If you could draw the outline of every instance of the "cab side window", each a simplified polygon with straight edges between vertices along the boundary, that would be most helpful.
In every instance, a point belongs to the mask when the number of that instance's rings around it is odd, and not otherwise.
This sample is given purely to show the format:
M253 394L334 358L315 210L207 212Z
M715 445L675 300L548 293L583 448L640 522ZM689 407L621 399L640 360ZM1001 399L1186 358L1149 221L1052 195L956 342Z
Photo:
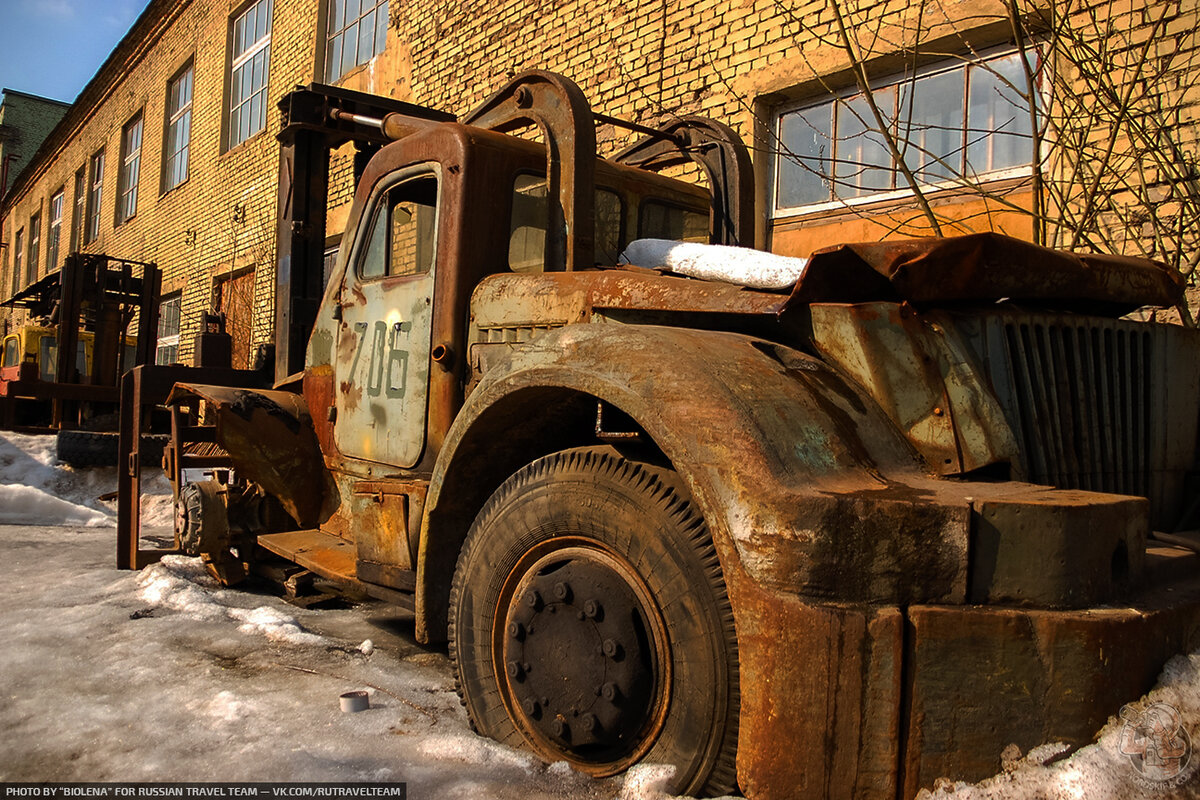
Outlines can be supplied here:
M641 205L639 223L639 238L654 238L705 243L709 243L709 219L708 215L663 202L652 200L648 200Z
M508 264L512 272L542 272L545 268L546 238L549 214L546 179L543 175L524 173L515 177L512 194ZM623 203L620 195L608 189L597 187L594 193L594 257L597 264L607 266L616 265L622 247L622 233Z
M370 227L367 245L360 258L358 275L363 279L372 279L429 273L433 263L436 243L437 179L434 175L425 175L401 183L387 190L376 209Z
M18 337L14 336L10 336L4 340L3 367L17 366L20 362Z

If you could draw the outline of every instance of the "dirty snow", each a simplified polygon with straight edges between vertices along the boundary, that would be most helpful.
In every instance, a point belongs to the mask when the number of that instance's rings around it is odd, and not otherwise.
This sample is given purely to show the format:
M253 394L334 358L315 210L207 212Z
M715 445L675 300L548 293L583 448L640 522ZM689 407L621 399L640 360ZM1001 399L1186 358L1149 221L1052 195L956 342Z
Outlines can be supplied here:
M591 780L561 763L546 766L528 754L472 734L454 689L451 667L444 651L415 644L412 616L379 603L315 611L296 607L260 591L224 589L209 577L197 559L172 556L140 572L116 571L112 505L95 499L115 488L115 470L71 470L55 463L52 438L0 433L0 524L0 550L6 577L0 584L0 730L0 781L90 780L405 781L411 798L664 800L670 768L647 763L608 780ZM1127 754L1126 721L1113 717L1095 744L1071 754L1051 743L1025 754L1004 752L1004 772L976 785L941 783L922 800L1120 800L1200 796L1200 754L1194 752L1200 729L1200 652L1169 661L1157 688L1125 712L1130 719L1149 719L1155 703L1178 708L1192 747L1191 760L1173 782L1140 780ZM165 482L149 481L149 536L170 537L170 503ZM371 701L367 712L340 712L339 695L365 689Z
M115 502L102 502L99 495L116 491L116 468L77 470L58 463L55 453L55 437L27 435L6 432L0 435L0 524L103 527L116 525ZM144 485L143 518L147 525L170 526L172 510L169 494L169 485L161 471L146 469Z
M806 259L782 256L748 248L647 238L632 241L618 258L620 262L648 268L664 268L679 274L702 279L721 281L757 289L781 290L795 285L803 275L807 263Z

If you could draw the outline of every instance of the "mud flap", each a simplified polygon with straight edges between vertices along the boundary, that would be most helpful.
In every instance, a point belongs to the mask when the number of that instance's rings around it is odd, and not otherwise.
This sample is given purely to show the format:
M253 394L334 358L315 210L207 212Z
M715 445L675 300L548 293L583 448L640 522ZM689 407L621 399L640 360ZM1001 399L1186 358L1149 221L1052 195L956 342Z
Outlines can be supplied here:
M242 389L224 386L178 383L171 392L166 403L173 406L192 397L206 401L215 414L217 444L229 455L235 469L248 480L258 484L266 493L275 497L301 528L318 526L329 479L305 400L302 396L284 391Z

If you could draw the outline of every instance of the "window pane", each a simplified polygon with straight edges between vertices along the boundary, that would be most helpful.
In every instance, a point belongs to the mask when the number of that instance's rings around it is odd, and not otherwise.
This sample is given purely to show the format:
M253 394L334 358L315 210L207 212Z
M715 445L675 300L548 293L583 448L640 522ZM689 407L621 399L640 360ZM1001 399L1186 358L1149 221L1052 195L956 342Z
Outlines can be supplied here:
M621 248L621 222L623 218L623 204L619 195L608 190L596 189L594 196L594 257L597 264L608 265L615 265L619 259Z
M383 52L386 46L386 39L388 20L388 5L386 1L380 4L376 13L376 28L374 48L374 54L377 55Z
M431 270L433 261L437 194L437 181L432 176L407 182L391 190L391 239L389 276L424 274Z
M341 66L341 73L344 74L354 67L358 63L357 58L358 28L357 24L353 24L347 28L343 41L343 50Z
M781 117L779 134L782 148L777 179L776 207L793 207L831 201L830 178L832 174L832 159L833 145L831 138L833 103L827 103L816 107L787 114Z
M542 272L544 268L548 209L546 201L546 182L544 176L520 175L514 180L510 222L510 236L508 261L509 269L515 272Z
M710 241L709 220L708 215L655 201L645 201L641 208L639 224L639 236L646 238L657 238L706 243Z
M373 55L374 31L374 12L368 12L362 18L359 24L359 39L358 50L360 63L364 63L370 59Z
M866 99L860 95L837 102L837 146L835 156L835 193L838 197L850 198L890 189L892 185L892 161L884 138L876 129L876 122ZM896 99L896 86L891 86L874 92L875 102L884 115L886 125L892 123Z
M387 212L383 207L376 212L366 250L361 258L359 274L362 278L366 279L382 277L386 271Z
M970 71L970 104L968 112L968 142L967 153L970 172L981 173L1011 168L1032 163L1031 140L1031 126L1028 101L1021 96L1025 93L1026 80L1018 53L1003 58L991 60L985 65L973 66Z
M964 69L960 68L919 78L914 84L908 83L901 84L901 107L899 119L900 141L906 162L923 181L934 182L961 174L963 158L964 94Z

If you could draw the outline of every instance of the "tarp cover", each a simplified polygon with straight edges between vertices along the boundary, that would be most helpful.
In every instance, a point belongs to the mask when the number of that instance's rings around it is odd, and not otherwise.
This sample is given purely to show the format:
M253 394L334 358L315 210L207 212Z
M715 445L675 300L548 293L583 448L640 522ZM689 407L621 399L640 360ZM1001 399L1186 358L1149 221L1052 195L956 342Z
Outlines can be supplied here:
M919 239L842 245L814 252L801 280L794 286L787 306L816 302L859 302L877 300L906 300L916 303L941 303L957 301L993 301L1007 298L1014 301L1053 302L1111 312L1146 306L1172 306L1183 297L1184 278L1164 264L1145 259L1109 255L1083 254L1051 249L999 234L985 233L956 237Z

